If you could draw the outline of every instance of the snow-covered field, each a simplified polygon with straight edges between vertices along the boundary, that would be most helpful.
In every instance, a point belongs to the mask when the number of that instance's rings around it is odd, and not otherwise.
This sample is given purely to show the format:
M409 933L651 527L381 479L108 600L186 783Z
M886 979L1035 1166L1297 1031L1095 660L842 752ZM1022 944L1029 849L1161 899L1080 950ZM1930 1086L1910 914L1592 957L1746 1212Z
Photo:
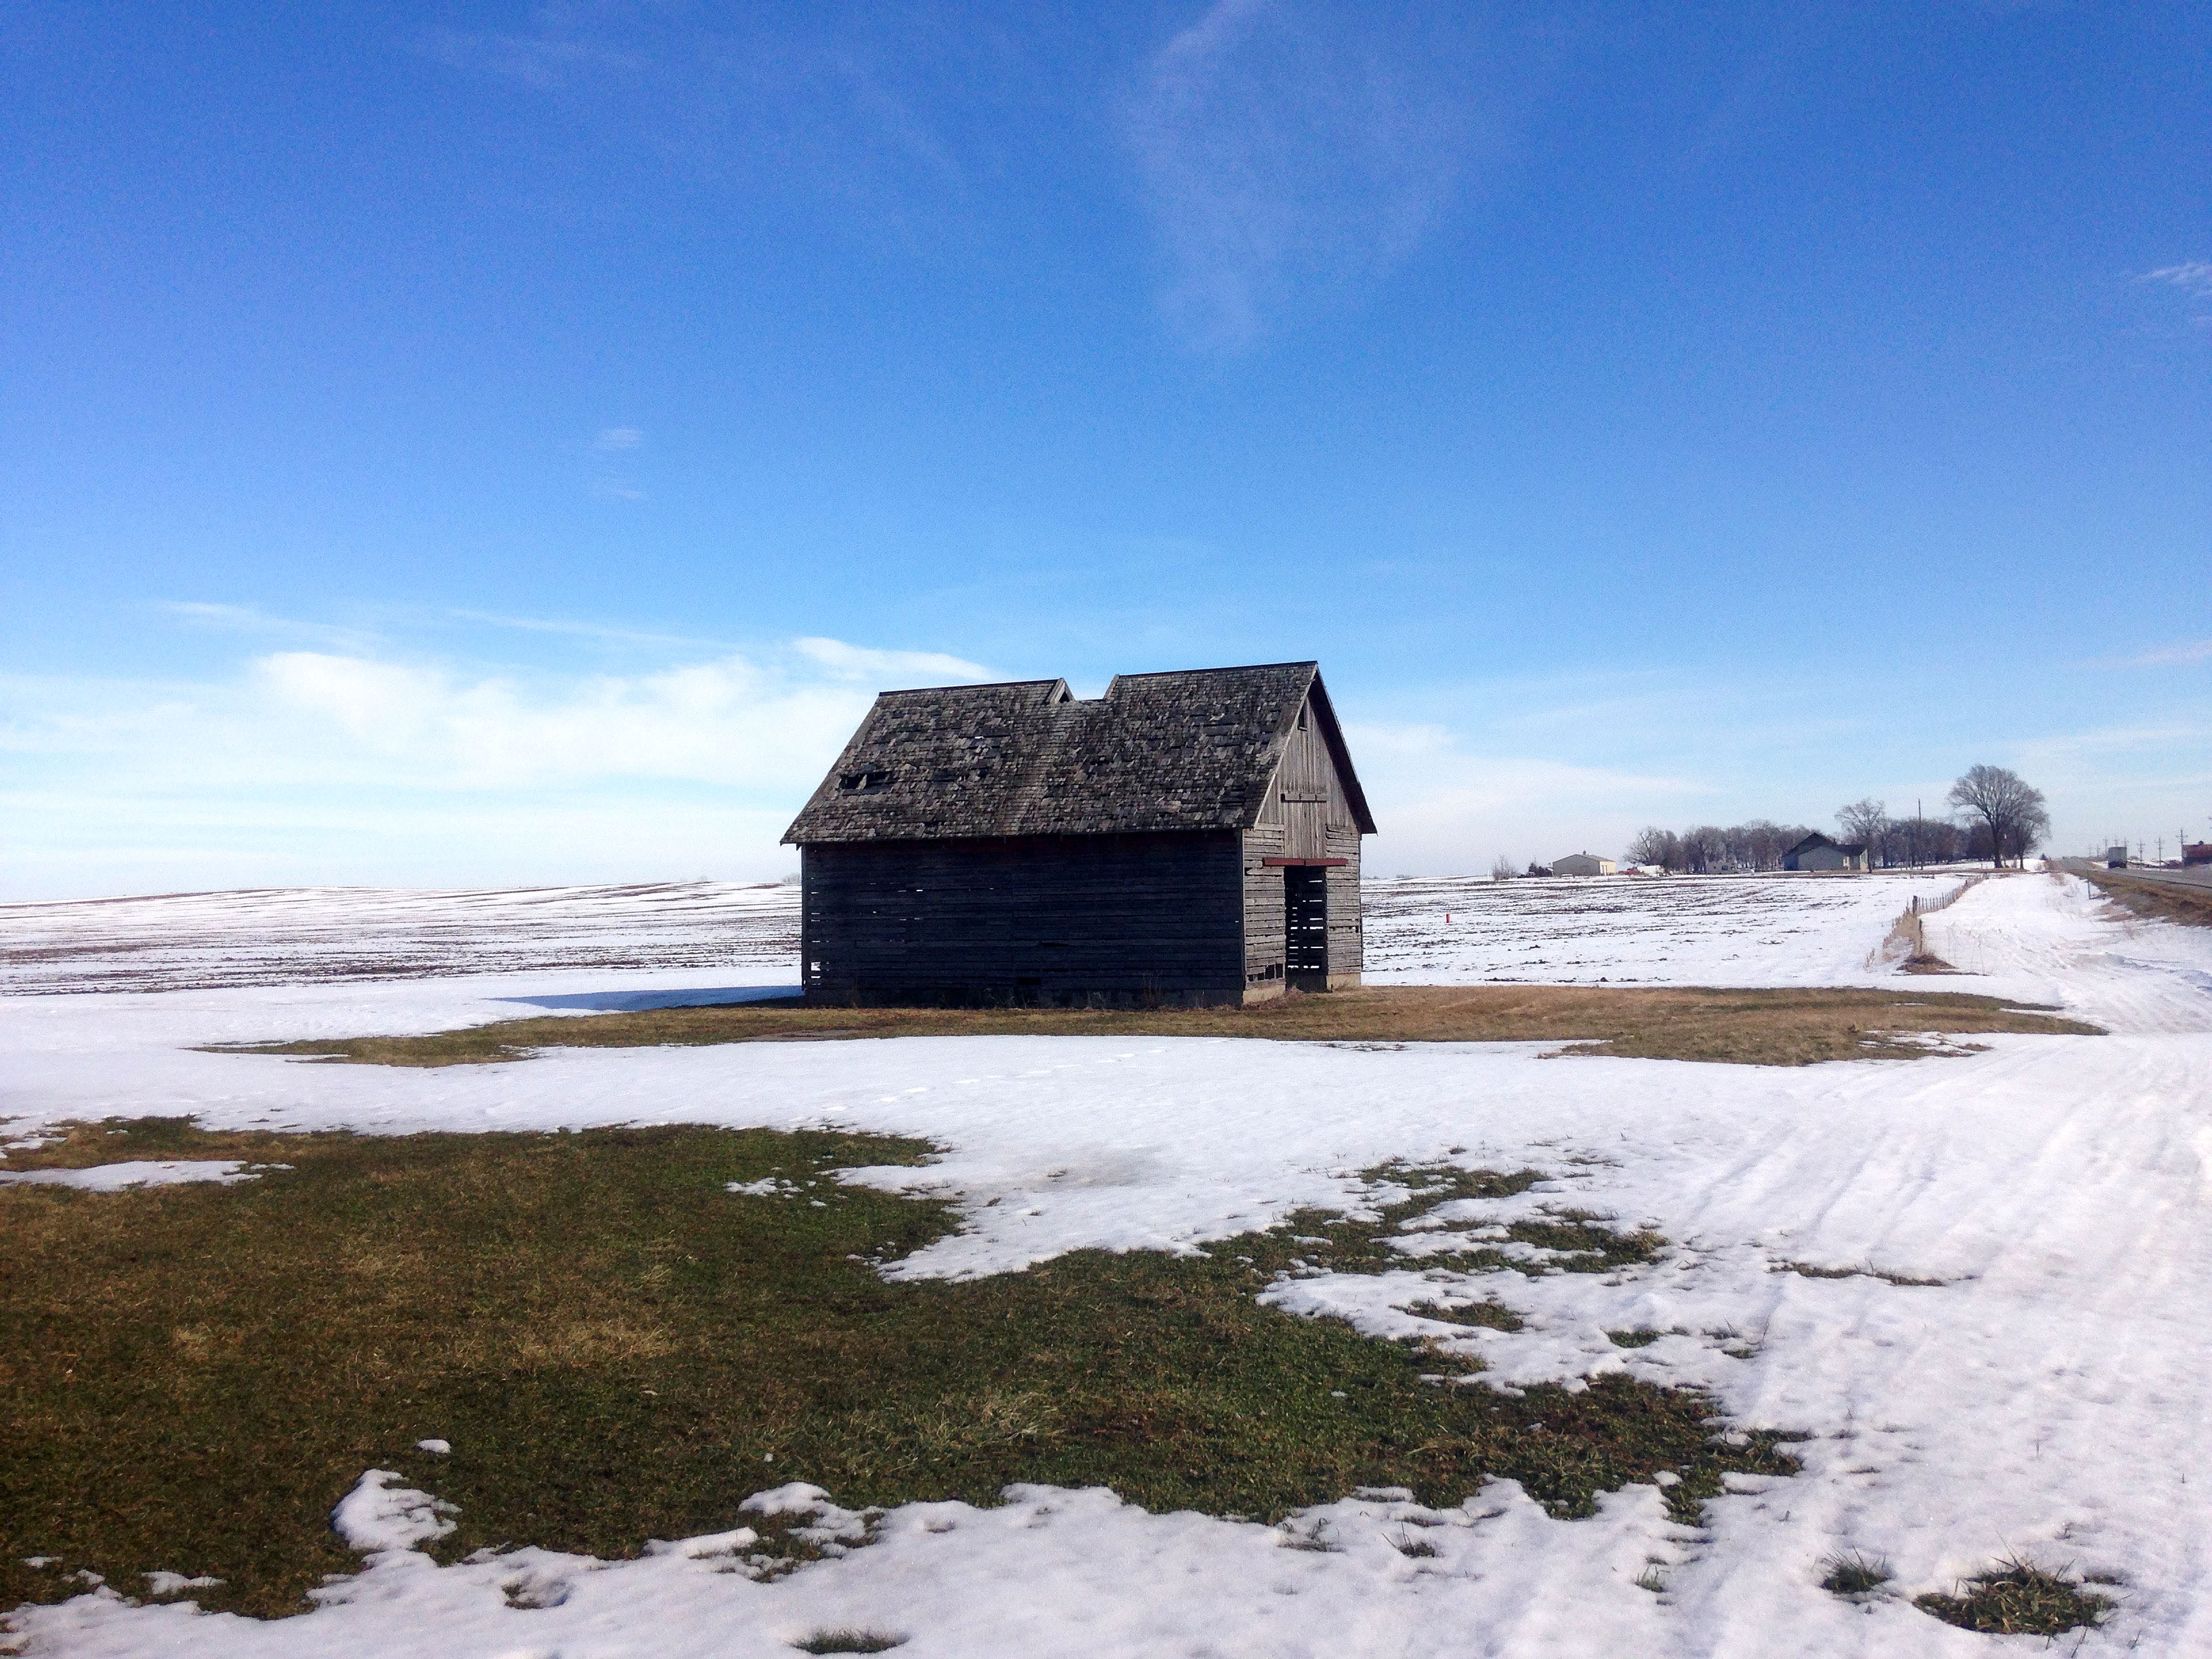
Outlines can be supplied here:
M1459 984L1485 981L1747 986L1875 984L1887 978L1887 969L1869 957L1893 920L1917 896L1925 904L1957 889L1966 878L1954 872L1881 873L1860 877L1784 876L1522 879L1503 884L1470 878L1405 878L1370 884L1366 890L1366 969L1370 983Z
M206 988L38 996L25 963L0 1007L0 1110L16 1133L60 1118L192 1111L210 1127L507 1127L664 1121L863 1128L931 1137L947 1150L939 1164L852 1176L956 1194L971 1223L898 1271L963 1275L1006 1270L1082 1245L1188 1249L1316 1204L1357 1204L1357 1170L1395 1158L1552 1170L1547 1190L1453 1208L1450 1224L1474 1229L1547 1202L1605 1210L1674 1241L1656 1263L1611 1276L1321 1277L1280 1286L1283 1304L1475 1346L1495 1385L1625 1372L1708 1388L1739 1424L1808 1431L1797 1476L1737 1481L1696 1531L1668 1520L1656 1488L1630 1486L1586 1521L1554 1521L1506 1482L1440 1516L1372 1493L1324 1509L1337 1553L1285 1548L1282 1531L1189 1515L1146 1516L1103 1492L1019 1489L999 1509L917 1504L889 1516L876 1543L766 1583L729 1571L729 1540L696 1540L611 1564L526 1550L445 1568L403 1542L437 1520L421 1498L370 1479L348 1513L378 1549L310 1615L264 1626L104 1589L19 1616L27 1651L74 1655L477 1656L783 1655L811 1630L864 1626L906 1636L911 1655L1967 1655L2032 1644L1947 1627L1907 1604L2011 1551L2120 1580L2118 1612L2081 1652L2212 1653L2212 933L2112 916L2079 882L2016 875L1984 882L1927 922L1930 947L1976 973L1914 984L2057 1002L2110 1028L2107 1037L1995 1037L1971 1057L1770 1069L1611 1059L1542 1060L1547 1045L1313 1046L1237 1040L953 1038L552 1053L521 1064L416 1072L186 1052L193 1042L438 1029L532 1010L747 994L789 984L787 963L732 957L629 969L550 955L484 976L228 985L182 957L164 969ZM1378 978L1859 984L1910 884L1843 882L1381 884L1370 893ZM1456 1287L1496 1296L1528 1321L1514 1334L1427 1325L1399 1309ZM1888 1557L1897 1594L1849 1603L1818 1589L1820 1561L1840 1548ZM1942 1285L1798 1275L1787 1263L1879 1268ZM502 1590L521 1575L567 1590L518 1609ZM1410 1518L1439 1553L1414 1560L1390 1544ZM1682 1333L1623 1350L1604 1334L1628 1326ZM67 921L46 915L44 949L68 945ZM343 930L343 900L325 896L322 927ZM826 1502L787 1490L756 1506ZM53 988L82 988L64 953Z
M552 970L751 967L795 980L799 891L794 885L700 883L477 890L345 889L264 890L0 906L0 994L193 988Z

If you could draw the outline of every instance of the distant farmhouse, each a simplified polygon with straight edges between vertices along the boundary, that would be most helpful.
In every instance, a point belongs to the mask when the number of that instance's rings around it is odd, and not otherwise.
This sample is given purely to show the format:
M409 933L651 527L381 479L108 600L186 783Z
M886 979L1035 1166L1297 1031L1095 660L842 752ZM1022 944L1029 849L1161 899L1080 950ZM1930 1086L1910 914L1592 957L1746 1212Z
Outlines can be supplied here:
M1315 662L1115 677L1101 699L1076 700L1063 679L884 692L783 839L800 848L802 981L808 1000L834 1003L1243 1004L1359 984L1363 944L1359 890L1361 837L1376 830Z
M2212 842L2184 843L2182 849L2182 862L2185 867L2212 865Z
M1583 852L1568 855L1552 860L1551 870L1555 876L1596 876L1614 874L1617 867L1614 860Z
M1864 871L1868 868L1868 848L1862 843L1839 843L1816 831L1806 836L1782 855L1781 868L1785 871L1810 872Z

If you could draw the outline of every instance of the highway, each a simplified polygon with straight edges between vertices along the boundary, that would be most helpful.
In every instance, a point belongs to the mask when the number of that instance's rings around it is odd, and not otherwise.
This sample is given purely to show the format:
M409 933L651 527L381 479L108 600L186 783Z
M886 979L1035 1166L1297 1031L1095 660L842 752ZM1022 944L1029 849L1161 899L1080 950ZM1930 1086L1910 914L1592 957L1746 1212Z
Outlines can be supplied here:
M2212 866L2202 866L2183 868L2131 866L2124 871L2106 871L2100 860L2071 859L2062 861L2074 873L2104 875L2117 878L2123 876L2132 880L2212 890Z

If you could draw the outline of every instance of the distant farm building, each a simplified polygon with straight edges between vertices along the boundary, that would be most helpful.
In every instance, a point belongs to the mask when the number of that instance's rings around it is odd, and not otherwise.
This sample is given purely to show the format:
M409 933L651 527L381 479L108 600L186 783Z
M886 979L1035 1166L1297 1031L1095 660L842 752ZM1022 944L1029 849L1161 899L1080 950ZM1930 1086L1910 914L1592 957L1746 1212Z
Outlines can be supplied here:
M2185 843L2182 848L2182 861L2185 867L2212 865L2212 842Z
M1583 852L1564 856L1552 860L1551 870L1555 876L1590 876L1610 875L1615 873L1617 866L1614 860Z
M1376 829L1314 662L1115 677L1101 699L1077 700L1061 679L883 693L783 839L800 848L802 982L808 1000L835 1003L1251 1004L1295 989L1326 990L1359 984L1363 945L1359 890L1361 837Z
M1839 843L1817 832L1808 835L1783 854L1782 867L1784 871L1811 872L1865 871L1868 867L1868 849L1863 843Z

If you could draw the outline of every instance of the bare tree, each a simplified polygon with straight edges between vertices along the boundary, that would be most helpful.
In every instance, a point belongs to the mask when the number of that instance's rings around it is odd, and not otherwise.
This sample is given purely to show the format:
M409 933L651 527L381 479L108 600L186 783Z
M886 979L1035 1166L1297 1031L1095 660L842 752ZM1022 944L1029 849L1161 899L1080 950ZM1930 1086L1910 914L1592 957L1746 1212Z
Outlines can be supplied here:
M1642 865L1656 865L1671 872L1682 867L1681 843L1679 837L1673 832L1656 826L1647 826L1632 839L1627 849L1627 856L1631 861Z
M1875 861L1890 823L1884 803L1868 797L1838 809L1836 818L1845 842L1863 845L1868 850L1869 866Z
M1916 866L1952 861L1961 856L1965 837L1958 824L1947 820L1918 816L1895 821L1890 827L1889 838L1899 860Z
M1504 881L1514 878L1518 873L1514 860L1509 855L1502 854L1493 860L1490 872L1492 881Z
M1694 826L1681 836L1680 844L1684 870L1696 873L1713 873L1727 871L1731 864L1727 832L1716 825Z
M2049 817L2044 795L2008 769L1978 763L1960 778L1948 792L1948 801L1986 835L1992 861L2001 866L2008 855L2021 860L2049 834Z

